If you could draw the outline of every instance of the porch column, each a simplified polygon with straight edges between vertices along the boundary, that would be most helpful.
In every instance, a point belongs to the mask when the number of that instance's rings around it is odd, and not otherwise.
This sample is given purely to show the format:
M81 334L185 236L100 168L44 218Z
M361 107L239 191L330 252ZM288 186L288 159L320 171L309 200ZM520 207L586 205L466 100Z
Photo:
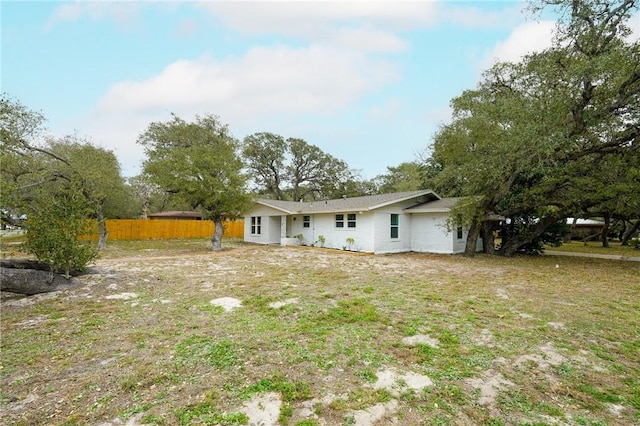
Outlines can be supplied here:
M286 238L287 234L287 217L285 216L281 216L281 239L282 239Z

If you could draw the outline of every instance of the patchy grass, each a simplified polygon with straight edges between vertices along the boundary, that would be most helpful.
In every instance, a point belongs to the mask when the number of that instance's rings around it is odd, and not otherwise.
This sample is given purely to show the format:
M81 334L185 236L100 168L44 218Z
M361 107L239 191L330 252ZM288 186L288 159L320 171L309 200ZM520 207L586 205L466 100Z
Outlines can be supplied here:
M136 418L138 423L161 425L217 424L230 425L250 424L242 406L252 397L269 392L280 395L280 425L354 424L354 411L396 401L395 415L402 424L450 425L459 424L498 425L621 425L640 424L640 265L631 262L565 257L464 257L412 254L373 256L327 249L259 247L228 240L222 253L211 253L208 240L172 240L145 242L113 242L94 268L96 273L82 277L86 285L54 294L23 298L3 296L0 409L4 424L27 425L99 424ZM403 389L397 394L375 385L381 370L428 376L434 384L422 389ZM222 296L242 300L242 306L227 312L209 302ZM438 344L404 343L404 338L426 336Z
M623 246L618 241L610 241L609 243L610 247L606 248L602 247L602 242L594 241L583 242L579 241L573 241L565 243L558 247L547 246L546 250L582 253L600 254L615 255L633 257L640 257L640 250L636 249L633 245Z

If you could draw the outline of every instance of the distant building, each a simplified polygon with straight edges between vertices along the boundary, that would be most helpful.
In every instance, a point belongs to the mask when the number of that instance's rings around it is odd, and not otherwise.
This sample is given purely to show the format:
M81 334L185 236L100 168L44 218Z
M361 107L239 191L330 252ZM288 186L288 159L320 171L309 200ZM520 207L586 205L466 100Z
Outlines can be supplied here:
M166 211L168 212L163 212L151 214L147 215L149 219L160 220L203 220L203 217L201 213L193 211Z
M567 218L566 223L571 228L570 237L572 239L580 240L600 234L602 231L604 226L604 222L602 221L590 219L581 219Z

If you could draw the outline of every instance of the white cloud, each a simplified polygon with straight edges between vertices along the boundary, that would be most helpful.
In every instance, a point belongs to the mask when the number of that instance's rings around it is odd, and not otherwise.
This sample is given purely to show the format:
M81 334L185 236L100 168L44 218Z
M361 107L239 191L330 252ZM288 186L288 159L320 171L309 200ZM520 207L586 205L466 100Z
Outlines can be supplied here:
M631 33L627 39L630 42L635 42L640 41L640 13L635 13L637 14L632 15L627 24L631 30Z
M426 2L410 1L406 2L362 1L327 2L208 2L199 5L231 28L247 34L258 34L271 33L295 36L314 37L327 31L327 27L358 27L364 20L374 26L389 29L406 29L434 21L437 2ZM249 7L252 13L246 13Z
M367 91L376 89L399 78L395 68L387 62L371 60L363 55L322 45L312 45L307 48L296 49L287 47L256 47L249 50L243 57L217 62L206 57L193 61L183 60L172 63L156 76L142 82L123 82L115 84L100 101L98 111L128 110L134 112L146 112L162 109L176 109L197 112L206 106L206 110L223 111L225 115L261 115L277 113L323 113L332 112L343 107Z
M198 30L198 26L196 22L192 20L181 20L177 25L174 34L180 37L188 37L192 36L196 34Z
M76 127L82 127L83 132L91 136L91 140L98 145L114 152L121 164L123 176L133 176L139 174L142 160L144 158L143 147L135 143L139 135L146 130L147 126L154 121L169 119L169 113L159 114L130 114L126 111L115 111L107 114L92 112L87 116L75 118Z
M169 65L155 76L143 81L131 81L115 83L99 101L95 110L81 121L83 129L93 135L96 141L114 150L122 162L125 173L132 174L141 155L141 149L133 143L152 121L168 120L171 111L186 119L192 119L196 114L213 113L220 115L222 122L230 124L233 129L252 127L255 123L268 121L270 117L287 117L294 122L296 116L311 114L327 115L338 112L367 92L376 90L398 78L398 73L393 65L342 49L316 44L306 48L272 47L258 47L251 49L242 57L218 61L206 56L195 60L179 60Z
M520 4L516 7L505 8L499 11L489 11L474 7L461 7L452 2L422 1L369 1L319 2L291 1L287 2L206 2L198 5L226 26L242 33L254 36L269 34L275 34L307 40L313 42L332 43L365 51L396 52L408 50L408 43L401 38L401 33L444 23L467 27L482 27L493 28L512 25L519 18ZM246 13L250 7L251 13Z
M498 11L494 10L487 10L477 7L453 7L443 8L439 13L439 21L449 22L455 25L460 25L464 27L481 28L489 28L493 29L511 26L518 22L522 21L522 4L518 2L514 2L514 6L505 8Z
M53 11L45 25L45 29L50 29L59 24L76 21L87 18L93 21L113 20L120 25L128 24L135 18L139 17L140 8L140 4L135 2L115 2L111 1L107 2L83 2L77 1L70 3L64 3L59 6Z
M366 52L389 52L389 53L406 51L410 46L406 41L391 33L374 29L362 28L357 29L347 28L343 28L335 31L328 37L329 43L340 46L351 48L355 50Z
M487 67L497 61L508 62L517 62L526 55L532 53L541 51L552 46L555 27L555 22L549 21L542 21L538 22L527 22L515 28L506 40L498 43L485 59L483 66Z

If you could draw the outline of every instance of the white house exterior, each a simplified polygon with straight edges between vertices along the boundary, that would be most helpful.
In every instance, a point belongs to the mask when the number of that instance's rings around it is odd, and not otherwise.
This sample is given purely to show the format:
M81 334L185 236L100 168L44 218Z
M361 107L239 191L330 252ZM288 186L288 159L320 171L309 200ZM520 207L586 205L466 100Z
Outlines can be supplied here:
M244 217L244 241L262 244L302 244L369 252L377 254L407 252L447 253L451 254L464 252L467 230L462 229L448 230L446 224L449 211L457 202L456 198L442 199L430 190L408 192L308 202L297 202L262 199L256 200L254 206ZM480 241L477 249L481 249Z

